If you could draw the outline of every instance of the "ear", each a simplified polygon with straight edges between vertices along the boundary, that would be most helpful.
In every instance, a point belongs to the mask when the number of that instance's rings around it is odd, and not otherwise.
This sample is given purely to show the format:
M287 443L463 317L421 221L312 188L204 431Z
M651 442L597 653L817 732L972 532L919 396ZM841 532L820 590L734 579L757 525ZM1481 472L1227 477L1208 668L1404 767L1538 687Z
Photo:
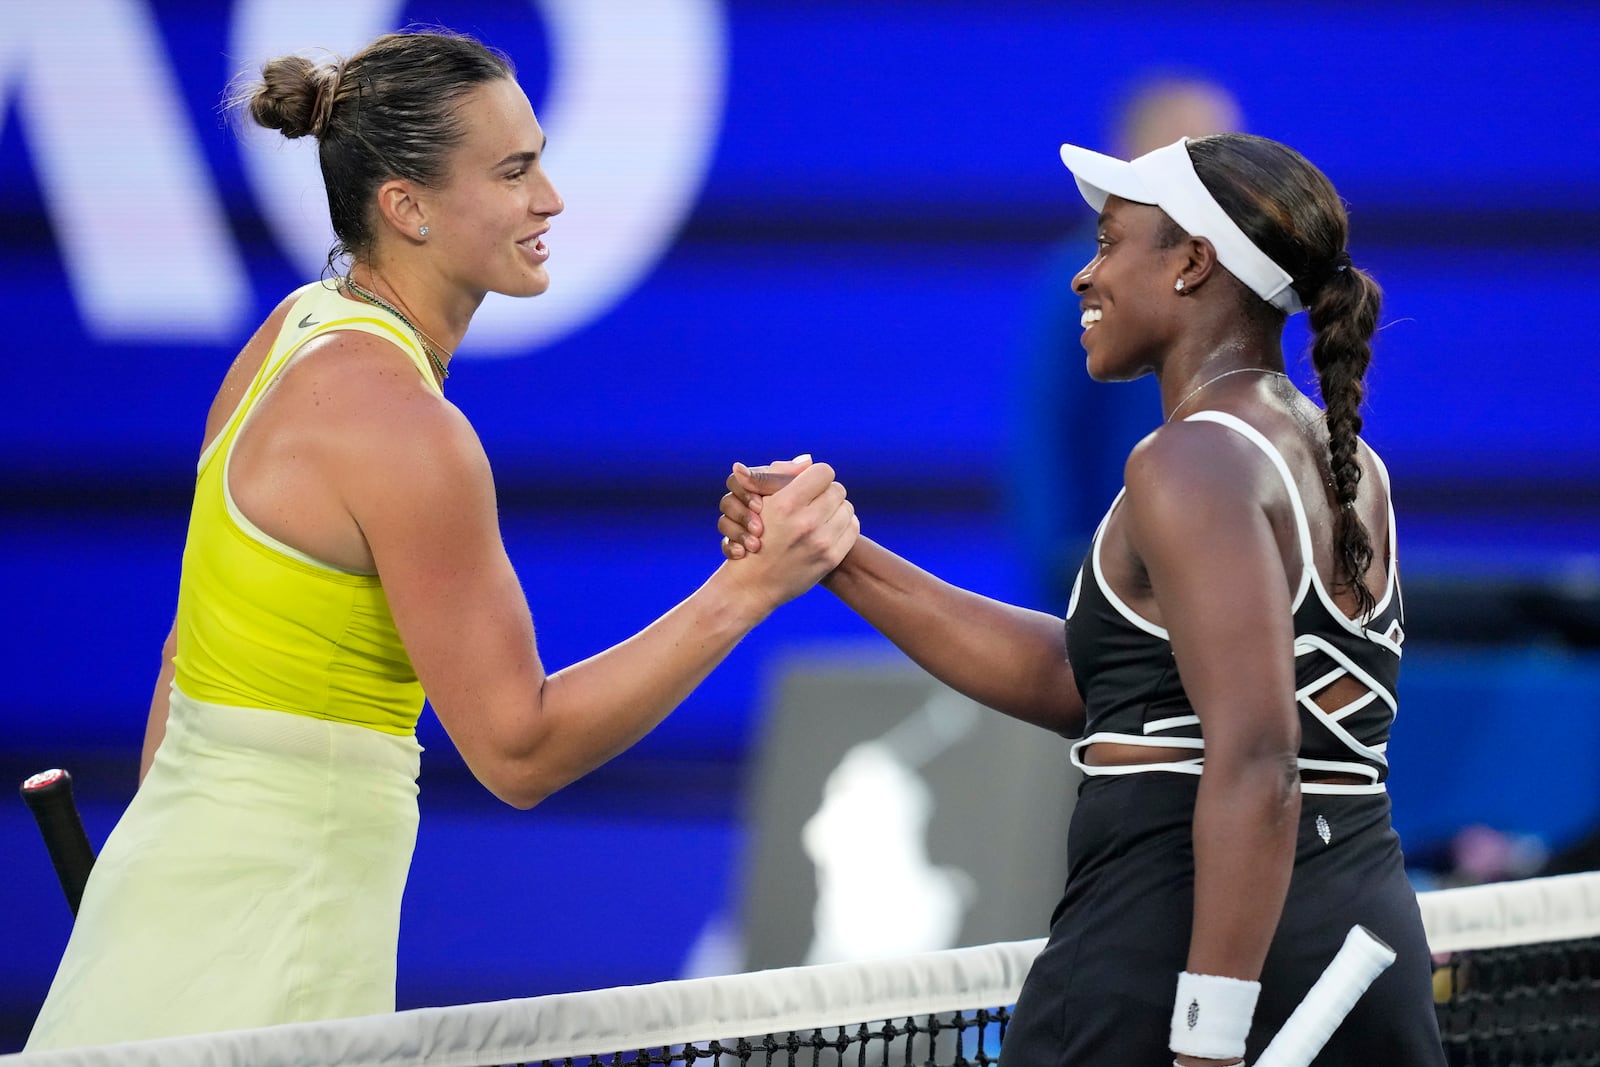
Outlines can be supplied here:
M1200 288L1219 267L1215 249L1209 239L1202 237L1188 237L1173 249L1174 262L1178 269L1176 279L1182 281L1181 293L1192 293Z
M377 192L377 201L380 218L385 226L399 235L413 241L418 239L419 230L426 225L427 210L419 195L419 191L414 184L403 179L391 179L381 185Z

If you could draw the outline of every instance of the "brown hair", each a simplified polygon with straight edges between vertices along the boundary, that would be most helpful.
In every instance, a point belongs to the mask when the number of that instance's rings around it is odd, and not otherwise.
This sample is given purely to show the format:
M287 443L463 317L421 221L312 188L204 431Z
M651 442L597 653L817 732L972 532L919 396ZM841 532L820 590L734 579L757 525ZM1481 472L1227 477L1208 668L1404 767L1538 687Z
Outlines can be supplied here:
M1325 409L1330 465L1336 498L1335 543L1337 575L1343 587L1354 591L1361 614L1370 614L1376 601L1364 578L1374 555L1370 536L1354 507L1362 471L1357 457L1365 374L1371 361L1371 342L1381 310L1382 289L1370 275L1352 264L1347 250L1348 218L1342 201L1326 176L1300 154L1282 143L1253 135L1228 133L1191 140L1188 147L1197 175L1217 202L1258 248L1291 275L1293 289L1307 309L1313 337L1311 355ZM1251 315L1275 316L1280 326L1284 313L1241 286Z
M351 57L320 63L296 54L268 60L261 69L261 80L233 94L232 104L246 106L256 124L282 132L286 138L315 137L336 241L329 257L330 266L341 255L358 257L370 250L373 234L373 194L382 183L396 177L435 187L446 179L449 154L464 137L464 126L456 106L461 97L483 83L516 75L507 56L468 36L438 29L385 34Z

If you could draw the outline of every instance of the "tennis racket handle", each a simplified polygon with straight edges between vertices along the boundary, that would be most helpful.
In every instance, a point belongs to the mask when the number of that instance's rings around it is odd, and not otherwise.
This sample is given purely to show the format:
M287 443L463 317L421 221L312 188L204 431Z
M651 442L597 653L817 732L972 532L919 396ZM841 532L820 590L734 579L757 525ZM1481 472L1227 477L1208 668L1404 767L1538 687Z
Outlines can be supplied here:
M1341 949L1263 1052L1252 1067L1308 1067L1340 1023L1371 984L1395 959L1395 951L1364 927L1356 924L1350 931Z
M70 775L64 770L54 769L31 776L22 783L21 793L37 822L67 901L75 917L95 857L73 798Z

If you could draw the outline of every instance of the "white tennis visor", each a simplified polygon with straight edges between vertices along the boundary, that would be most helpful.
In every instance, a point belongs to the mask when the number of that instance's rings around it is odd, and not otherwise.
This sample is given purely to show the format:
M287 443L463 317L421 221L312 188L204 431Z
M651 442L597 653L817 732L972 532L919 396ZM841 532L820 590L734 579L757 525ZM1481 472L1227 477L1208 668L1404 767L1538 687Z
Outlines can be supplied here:
M1158 206L1188 234L1210 240L1222 265L1262 299L1291 314L1305 309L1291 285L1292 277L1255 245L1217 203L1196 174L1184 138L1128 162L1070 144L1062 144L1060 154L1087 203L1099 213L1110 195L1134 202Z

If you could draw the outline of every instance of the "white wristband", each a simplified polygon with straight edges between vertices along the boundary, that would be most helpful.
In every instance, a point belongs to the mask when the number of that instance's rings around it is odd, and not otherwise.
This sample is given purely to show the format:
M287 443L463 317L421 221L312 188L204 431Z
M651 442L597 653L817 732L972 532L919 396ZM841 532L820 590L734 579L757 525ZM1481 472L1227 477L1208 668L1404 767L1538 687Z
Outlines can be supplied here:
M1173 1052L1203 1058L1225 1059L1242 1057L1261 983L1227 977L1196 974L1184 970L1179 975L1170 1032L1169 1047Z

